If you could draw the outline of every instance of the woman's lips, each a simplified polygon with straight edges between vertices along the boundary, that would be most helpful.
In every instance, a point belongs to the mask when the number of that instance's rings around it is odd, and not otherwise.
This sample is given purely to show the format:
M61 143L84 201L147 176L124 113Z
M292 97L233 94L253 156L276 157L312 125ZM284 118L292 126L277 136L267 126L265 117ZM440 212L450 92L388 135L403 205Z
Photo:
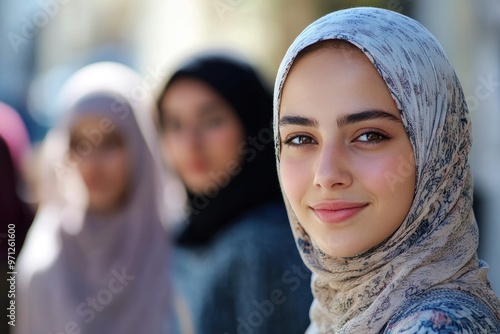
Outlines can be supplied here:
M106 188L106 180L101 177L88 176L84 178L84 182L86 187L89 192L93 192L100 191L104 188Z
M329 202L322 202L311 206L312 209L317 217L321 220L327 223L340 223L346 221L354 216L366 207L368 203L349 202L341 201L333 201Z
M207 171L207 164L201 161L192 161L187 164L187 168L190 172L199 173L206 173Z

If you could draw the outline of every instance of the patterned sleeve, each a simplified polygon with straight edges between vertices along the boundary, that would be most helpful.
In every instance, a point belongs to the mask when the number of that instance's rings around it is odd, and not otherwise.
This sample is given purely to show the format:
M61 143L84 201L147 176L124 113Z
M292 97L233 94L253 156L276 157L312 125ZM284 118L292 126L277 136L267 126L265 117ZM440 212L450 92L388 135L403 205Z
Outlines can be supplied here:
M421 333L430 334L437 333L441 334L448 333L464 333L472 334L481 333L496 334L500 333L500 322L489 308L480 301L472 296L464 292L449 290L438 290L427 294L419 299L408 304L399 312L393 316L387 325L384 333L391 334L410 334Z

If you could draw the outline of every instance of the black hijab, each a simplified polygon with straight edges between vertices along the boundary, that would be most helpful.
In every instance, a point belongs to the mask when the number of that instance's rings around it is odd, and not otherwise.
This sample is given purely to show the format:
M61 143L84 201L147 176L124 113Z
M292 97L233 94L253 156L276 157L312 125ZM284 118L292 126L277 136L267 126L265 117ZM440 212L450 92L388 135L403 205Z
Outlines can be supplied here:
M232 107L242 122L246 133L246 141L245 158L239 174L235 175L227 185L219 190L218 194L213 198L197 195L188 191L188 204L190 211L187 224L178 236L177 243L181 245L201 245L207 243L219 232L237 221L238 217L262 204L282 201L275 165L272 126L272 95L249 64L232 56L215 53L205 53L188 60L176 71L168 82L159 99L159 118L162 124L161 100L172 83L182 78L191 78L200 80L208 85L223 97Z

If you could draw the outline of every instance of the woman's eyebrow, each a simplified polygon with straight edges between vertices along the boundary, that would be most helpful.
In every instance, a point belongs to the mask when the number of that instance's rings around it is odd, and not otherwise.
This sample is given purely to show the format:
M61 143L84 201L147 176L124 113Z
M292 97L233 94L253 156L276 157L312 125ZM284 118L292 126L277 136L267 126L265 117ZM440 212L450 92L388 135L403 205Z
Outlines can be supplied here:
M392 114L388 112L381 110L373 109L351 114L347 114L340 116L337 120L337 124L339 128L355 123L369 120L380 119L386 119L395 122L401 123L401 120Z
M280 118L278 125L280 127L286 125L295 125L313 127L317 128L318 127L318 123L315 119L307 117L299 116L284 116Z
M212 115L212 114L216 114L221 111L222 107L222 104L218 101L208 101L200 106L198 110L198 115L201 117L208 117Z
M337 120L337 124L339 128L355 123L369 120L380 119L386 119L391 121L401 123L401 120L392 114L388 112L381 110L373 109L351 114L347 114L340 116ZM301 116L284 116L280 118L278 125L280 127L286 125L294 125L311 127L318 128L318 121L313 118Z

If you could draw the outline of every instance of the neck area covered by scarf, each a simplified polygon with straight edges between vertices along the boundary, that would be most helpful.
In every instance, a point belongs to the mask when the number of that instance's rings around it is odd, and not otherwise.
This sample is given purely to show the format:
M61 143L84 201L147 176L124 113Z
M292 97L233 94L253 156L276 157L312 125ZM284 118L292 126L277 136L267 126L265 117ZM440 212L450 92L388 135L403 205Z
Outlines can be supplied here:
M282 62L276 80L274 96L274 129L278 169L280 146L278 124L281 95L286 78L298 54L305 48L320 41L338 39L347 41L359 48L373 64L385 82L400 111L403 122L413 148L416 164L416 186L414 200L407 216L398 230L378 247L350 258L336 258L323 253L304 229L284 195L292 229L303 260L314 273L312 286L315 299L311 309L312 324L308 332L333 333L378 333L406 301L428 290L442 288L462 290L483 301L500 318L500 303L490 287L487 276L487 264L477 259L478 230L472 210L472 182L468 156L471 146L471 128L469 114L460 83L440 44L421 24L405 16L388 10L372 8L353 8L332 13L321 18L306 28L291 45Z

